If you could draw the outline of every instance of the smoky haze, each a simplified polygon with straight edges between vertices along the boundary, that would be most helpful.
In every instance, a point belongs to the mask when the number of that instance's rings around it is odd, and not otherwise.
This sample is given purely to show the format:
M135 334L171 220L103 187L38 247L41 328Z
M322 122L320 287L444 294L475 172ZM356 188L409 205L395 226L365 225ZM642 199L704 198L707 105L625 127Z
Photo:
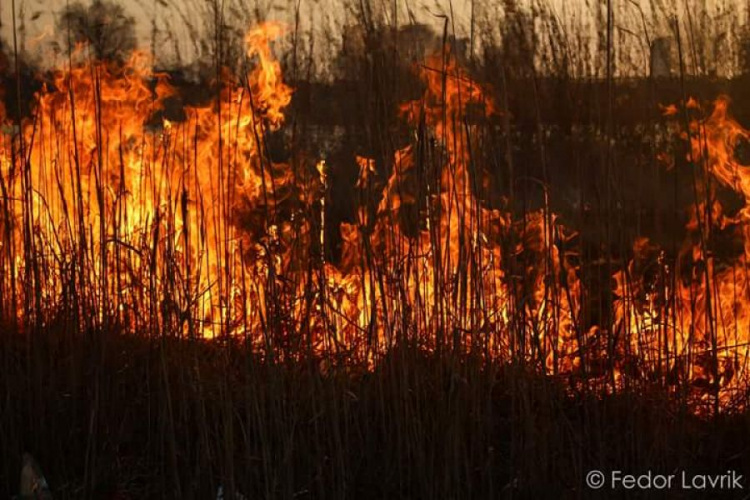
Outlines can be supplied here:
M561 50L582 73L598 73L591 65L606 45L606 3L600 2L549 0L479 0L473 1L429 0L361 3L350 0L280 0L258 1L249 5L238 0L228 0L218 17L211 2L198 0L123 0L116 3L125 15L134 20L135 37L141 49L154 52L158 63L165 66L185 63L203 57L217 19L222 19L222 27L240 32L261 21L270 20L283 22L289 35L296 31L299 44L316 63L316 74L328 73L330 57L340 45L345 32L366 21L392 25L424 24L440 34L446 29L448 34L469 41L468 46L477 53L484 44L498 44L511 16L525 15L534 32L535 65L541 68ZM704 0L636 2L629 0L614 0L613 5L612 39L615 55L615 74L622 76L639 76L653 69L652 53L655 42L658 51L673 50L659 41L674 38L674 19L679 19L682 32L709 41L695 59L686 65L688 71L730 76L737 72L747 28L747 7L738 0ZM16 0L15 4L5 1L0 6L0 35L10 46L13 23L13 6L20 50L29 58L41 65L54 65L64 38L58 29L62 12L69 0ZM543 34L551 29L557 31L567 43L564 47L550 46ZM84 8L93 3L83 1Z

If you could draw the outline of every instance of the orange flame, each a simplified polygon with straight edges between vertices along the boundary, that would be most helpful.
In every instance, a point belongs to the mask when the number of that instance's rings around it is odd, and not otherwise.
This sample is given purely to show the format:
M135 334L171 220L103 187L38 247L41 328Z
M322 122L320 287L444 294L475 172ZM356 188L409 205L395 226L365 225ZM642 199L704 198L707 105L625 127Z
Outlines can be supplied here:
M54 73L53 81L35 96L35 113L13 131L1 107L0 180L3 205L0 209L0 292L22 322L45 325L60 317L82 317L82 331L110 326L129 331L203 338L239 336L267 355L294 358L304 352L370 367L397 342L412 342L431 351L448 351L528 364L546 374L589 377L616 391L632 373L688 381L701 402L714 398L728 408L749 385L750 282L748 278L750 176L735 158L735 147L750 134L728 115L728 100L720 97L707 120L693 122L685 134L690 140L690 159L726 187L742 195L746 206L730 217L705 185L686 229L689 235L674 263L646 237L633 242L633 260L614 273L614 324L583 325L581 311L587 298L571 243L575 237L546 206L519 219L482 199L483 162L476 155L485 123L499 113L489 89L474 81L447 51L418 67L425 90L419 99L400 106L401 113L418 134L384 165L358 155L359 178L355 186L362 199L351 221L332 228L325 214L330 201L329 167L323 160L296 168L270 161L265 136L282 126L292 95L270 45L284 31L279 24L265 24L249 31L245 39L252 70L246 75L225 74L213 100L203 106L187 106L184 121L161 118L167 100L177 94L167 75L153 74L148 56L137 53L122 67L86 59ZM707 244L711 231L729 229L739 225L744 254L727 263L717 258ZM333 263L328 256L331 228L341 234L341 259ZM662 106L664 115L676 116L677 106ZM382 189L376 174L390 170ZM605 361L612 367L611 379L603 377ZM701 106L693 99L685 105L699 113Z

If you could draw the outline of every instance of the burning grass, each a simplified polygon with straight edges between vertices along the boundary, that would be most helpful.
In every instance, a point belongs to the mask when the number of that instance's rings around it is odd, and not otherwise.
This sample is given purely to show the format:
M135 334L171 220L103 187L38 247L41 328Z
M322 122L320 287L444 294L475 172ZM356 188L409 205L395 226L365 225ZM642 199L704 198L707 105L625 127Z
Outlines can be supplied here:
M401 106L401 113L414 134L412 142L396 152L388 178L379 193L373 183L374 160L362 157L356 189L361 200L354 220L330 229L326 224L326 202L330 195L327 163L281 164L270 159L266 135L281 126L292 93L268 47L281 28L268 24L250 31L246 39L253 68L246 75L219 72L215 99L201 106L186 106L182 122L157 118L176 91L165 76L151 73L146 56L135 54L125 66L82 59L57 72L37 95L33 115L23 121L20 134L6 134L1 152L3 205L2 302L6 317L33 331L42 331L53 319L64 316L79 333L112 328L136 334L190 338L242 337L264 356L333 358L371 367L398 342L408 339L431 351L472 353L506 362L523 360L546 374L577 373L612 392L622 387L624 376L658 376L690 389L691 395L731 407L744 404L747 315L744 255L728 269L716 270L707 246L711 230L735 222L722 214L720 202L711 196L712 181L744 192L744 181L732 145L747 132L726 115L727 102L719 99L711 116L691 118L683 133L692 146L689 161L694 168L696 200L688 238L674 263L643 239L635 242L635 262L611 273L615 283L612 324L584 324L580 311L592 292L581 285L575 235L547 205L519 216L507 207L486 204L488 166L481 150L492 138L490 124L502 111L448 50L417 67L425 89L422 97ZM330 233L341 234L341 258L335 261L325 255ZM647 274L641 261L655 260Z
M353 215L343 222L330 217L334 194L330 163L293 150L286 163L274 158L273 135L282 136L294 89L285 81L270 45L283 29L266 23L246 35L247 72L217 67L209 102L182 106L180 119L167 119L164 109L179 91L166 74L153 73L148 56L136 54L125 63L102 62L75 53L36 93L31 113L14 123L0 108L4 131L0 145L0 315L10 331L4 351L5 386L24 413L12 413L3 422L3 439L11 450L29 444L11 436L29 436L53 467L60 493L95 495L111 462L122 468L112 480L139 496L204 497L220 484L265 497L501 496L512 491L542 491L553 483L576 491L592 458L626 462L644 452L663 465L697 445L684 435L705 436L707 418L726 423L747 409L750 283L747 279L750 238L746 226L749 178L735 151L749 133L729 115L725 97L710 104L685 99L668 107L671 150L657 152L660 161L691 176L692 200L682 242L670 249L642 236L625 258L610 251L611 230L595 255L585 248L580 233L551 207L550 183L513 174L509 116L491 82L481 82L450 46L413 68L422 86L415 98L400 104L397 113L409 137L380 158L358 155ZM21 414L74 422L67 437L49 436L44 425L22 421ZM497 196L497 145L505 142L509 192ZM540 185L540 204L532 208L517 184ZM67 446L84 451L76 462L52 458ZM643 435L618 437L619 426L635 425ZM592 265L605 270L603 284L590 280ZM605 133L607 167L614 137L611 129ZM739 209L725 201L720 190L733 191ZM611 457L605 443L630 449ZM690 466L709 460L704 449ZM561 437L536 440L554 430ZM664 441L651 448L647 436Z

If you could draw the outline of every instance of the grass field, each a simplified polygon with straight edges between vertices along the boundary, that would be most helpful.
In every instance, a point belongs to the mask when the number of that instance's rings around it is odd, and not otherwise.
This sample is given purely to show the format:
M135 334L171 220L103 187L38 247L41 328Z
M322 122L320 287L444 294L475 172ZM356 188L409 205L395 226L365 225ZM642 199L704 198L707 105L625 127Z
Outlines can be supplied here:
M212 38L204 42L204 58L191 65L155 69L153 54L138 51L116 7L100 2L60 15L62 62L53 68L34 67L20 48L18 28L0 57L0 123L0 318L3 326L0 419L0 495L15 495L24 451L36 456L56 498L211 498L219 488L251 498L587 498L597 493L584 482L589 471L722 473L729 470L750 474L746 449L750 387L750 228L746 88L739 40L734 70L720 75L706 62L717 46L708 36L732 24L725 17L661 18L670 35L657 37L655 22L642 22L647 68L635 72L611 4L601 12L597 51L583 59L577 48L593 46L582 34L566 32L550 6L532 12L506 4L500 40L455 37L448 18L441 34L420 25L388 26L363 13L362 24L348 28L324 78L313 73L314 60L295 27L268 22L239 31L213 2ZM714 498L737 491L679 491L677 496Z

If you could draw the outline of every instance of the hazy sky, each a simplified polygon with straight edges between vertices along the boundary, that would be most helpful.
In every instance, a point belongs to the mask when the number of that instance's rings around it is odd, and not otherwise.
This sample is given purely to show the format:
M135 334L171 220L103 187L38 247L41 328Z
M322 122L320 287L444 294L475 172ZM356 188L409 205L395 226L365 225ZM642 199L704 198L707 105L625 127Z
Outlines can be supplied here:
M737 39L744 29L747 17L746 3L740 0L613 0L615 12L615 43L623 59L631 62L635 72L647 65L648 49L647 41L669 33L668 19L675 15L686 25L685 11L691 13L693 26L704 38L718 41L710 44L706 62L720 68L731 64L736 58ZM359 5L359 0L223 0L225 19L237 26L250 26L260 19L279 20L294 29L295 7L299 7L299 31L313 37L316 54L321 60L340 41L342 27L357 24L359 19L352 5ZM178 51L184 60L195 56L194 39L200 38L211 21L210 0L113 0L121 5L136 19L138 37L145 49L155 46L157 57L166 62L174 60ZM472 7L475 15L475 30L497 34L505 15L505 0L384 0L365 0L390 23L396 17L399 24L414 22L429 24L440 30L445 15L452 19L451 29L460 37L469 36ZM540 5L560 23L570 41L572 54L583 59L587 52L598 51L597 28L602 24L605 0L516 0L520 6ZM58 36L54 31L56 15L69 0L16 0L16 22L26 28L26 49L43 63L55 64L48 45ZM0 36L9 41L12 18L11 0L0 0L0 18L3 24ZM624 66L619 69L625 72L631 71ZM546 57L542 49L539 58ZM85 5L92 0L81 0Z
M322 46L339 41L341 27L357 23L357 17L350 5L359 4L350 0L224 0L224 11L226 19L233 24L250 26L261 19L282 21L292 30L295 22L295 7L299 7L300 32L315 34L316 44ZM163 51L162 56L171 57L177 49L187 57L192 53L194 33L203 31L213 18L208 0L112 0L126 9L136 20L139 39L146 49L151 46L155 27L157 51ZM26 49L38 49L55 37L54 28L57 14L66 5L74 0L16 0L16 18L17 26L24 24L27 36ZM442 20L441 15L451 15L450 0L397 0L399 25L411 21L441 26ZM453 1L452 11L456 22L456 30L463 36L468 34L468 18L470 4L463 0ZM6 41L10 41L12 18L11 0L0 0L0 19L3 25L0 34ZM390 14L394 4L392 0L385 0L382 9ZM377 11L380 0L370 1ZM92 0L82 0L83 5L88 4Z

